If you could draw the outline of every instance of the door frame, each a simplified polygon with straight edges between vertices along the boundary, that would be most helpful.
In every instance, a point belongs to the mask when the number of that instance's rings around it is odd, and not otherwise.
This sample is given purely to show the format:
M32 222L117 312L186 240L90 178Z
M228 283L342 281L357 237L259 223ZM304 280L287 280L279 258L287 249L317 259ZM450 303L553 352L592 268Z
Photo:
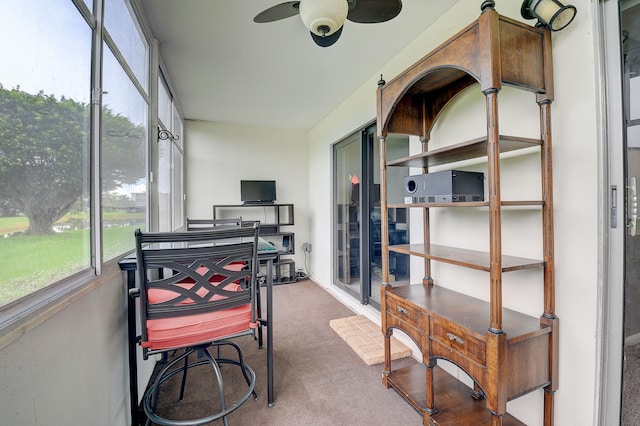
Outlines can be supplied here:
M370 254L368 241L370 236L369 221L362 218L369 218L370 210L369 185L373 176L372 168L377 166L371 162L373 147L369 146L368 135L375 132L376 125L375 121L371 121L343 138L332 145L332 206L332 229L331 234L334 241L332 254L333 260L332 283L347 293L363 305L369 305L372 301L370 297L371 285L371 267L369 261ZM335 241L335 227L338 223L336 205L337 184L335 167L338 149L347 144L356 143L356 141L347 142L355 137L359 136L358 140L360 151L360 156L358 160L360 164L359 206L360 210L359 245L360 281L358 292L341 282L338 276L338 263L335 258L337 251L337 241Z

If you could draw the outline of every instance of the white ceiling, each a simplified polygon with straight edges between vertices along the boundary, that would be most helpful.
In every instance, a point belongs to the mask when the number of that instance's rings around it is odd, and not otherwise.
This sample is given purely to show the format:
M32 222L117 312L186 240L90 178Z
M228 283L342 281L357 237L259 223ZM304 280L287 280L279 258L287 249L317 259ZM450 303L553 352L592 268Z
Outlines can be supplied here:
M403 11L391 21L375 24L358 24L347 20L340 39L332 46L323 49L315 44L298 16L266 24L254 24L253 17L266 8L279 4L282 0L139 0L155 38L159 41L160 51L185 117L189 119L288 129L309 129L320 121L347 96L357 89L405 46L458 0L403 0Z

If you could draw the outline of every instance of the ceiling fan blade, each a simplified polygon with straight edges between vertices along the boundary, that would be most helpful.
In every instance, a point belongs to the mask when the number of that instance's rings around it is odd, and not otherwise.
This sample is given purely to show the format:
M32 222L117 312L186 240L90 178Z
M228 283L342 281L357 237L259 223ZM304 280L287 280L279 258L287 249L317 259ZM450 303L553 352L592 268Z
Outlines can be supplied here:
M289 1L276 5L265 10L256 15L253 20L257 23L267 23L283 19L299 14L299 5L300 1Z
M333 45L339 38L342 32L343 26L332 34L328 36L319 36L310 31L310 33L313 40L317 45L323 47L327 47Z
M360 23L378 23L390 20L396 17L400 12L402 8L402 0L355 0L355 6L348 11L347 19L353 22Z

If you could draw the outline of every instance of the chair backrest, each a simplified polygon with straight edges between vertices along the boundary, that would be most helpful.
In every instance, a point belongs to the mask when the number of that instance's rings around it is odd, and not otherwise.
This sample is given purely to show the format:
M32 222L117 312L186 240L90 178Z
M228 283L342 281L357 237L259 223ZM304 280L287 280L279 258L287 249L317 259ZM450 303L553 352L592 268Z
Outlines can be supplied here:
M222 227L201 231L144 233L139 230L135 230L138 280L142 328L142 342L147 341L147 321L204 314L245 305L251 303L251 324L256 325L255 297L257 289L256 278L258 270L258 261L257 254L259 225L248 227Z
M214 228L219 227L238 227L243 226L242 217L236 218L214 219L196 219L186 218L186 231L192 231L205 230Z

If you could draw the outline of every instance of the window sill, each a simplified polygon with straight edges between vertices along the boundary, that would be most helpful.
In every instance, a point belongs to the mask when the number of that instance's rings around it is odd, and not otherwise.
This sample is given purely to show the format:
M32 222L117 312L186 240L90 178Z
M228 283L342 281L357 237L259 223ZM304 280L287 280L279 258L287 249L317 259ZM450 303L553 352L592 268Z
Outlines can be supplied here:
M40 324L46 321L58 312L69 306L104 283L112 280L114 275L120 272L116 260L105 265L102 276L96 276L94 268L81 272L8 304L0 308L0 350L7 346Z

